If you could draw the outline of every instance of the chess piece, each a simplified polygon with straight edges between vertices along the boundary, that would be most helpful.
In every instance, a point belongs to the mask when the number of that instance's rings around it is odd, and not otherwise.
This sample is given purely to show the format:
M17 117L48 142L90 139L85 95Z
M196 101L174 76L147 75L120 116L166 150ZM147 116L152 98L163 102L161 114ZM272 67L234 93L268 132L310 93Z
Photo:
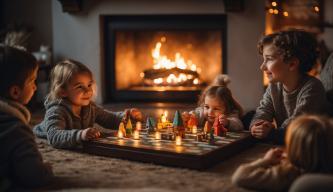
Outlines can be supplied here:
M177 135L183 137L181 138L185 138L185 129L181 115L179 111L177 110L174 117L173 123L174 131L176 134Z
M220 121L219 119L221 116L221 115L217 117L216 116L213 126L214 130L214 134L217 136L226 136L227 129L224 126Z
M147 117L146 127L148 135L149 134L151 134L155 132L155 128L153 119L151 117Z
M193 126L197 126L198 124L198 120L196 116L194 115L196 114L190 114L190 115L189 119L187 123L187 127L191 129L192 131Z
M120 122L118 130L118 132L121 132L123 136L126 136L126 132L124 123L122 122Z
M207 134L210 132L210 125L208 121L206 121L204 127L204 133Z
M132 135L132 131L133 129L132 124L130 118L129 118L126 125L126 135L130 137Z

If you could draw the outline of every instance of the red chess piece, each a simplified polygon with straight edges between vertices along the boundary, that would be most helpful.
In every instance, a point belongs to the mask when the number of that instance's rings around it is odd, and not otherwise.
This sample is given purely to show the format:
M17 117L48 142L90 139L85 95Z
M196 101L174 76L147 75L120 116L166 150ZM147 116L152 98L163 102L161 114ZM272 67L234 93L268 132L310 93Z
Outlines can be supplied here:
M190 114L190 117L187 124L188 127L191 128L195 125L196 127L198 125L198 121L197 117L193 114Z
M227 131L227 130L224 126L219 120L219 116L217 117L216 117L213 125L214 129L214 134L218 136L225 136Z

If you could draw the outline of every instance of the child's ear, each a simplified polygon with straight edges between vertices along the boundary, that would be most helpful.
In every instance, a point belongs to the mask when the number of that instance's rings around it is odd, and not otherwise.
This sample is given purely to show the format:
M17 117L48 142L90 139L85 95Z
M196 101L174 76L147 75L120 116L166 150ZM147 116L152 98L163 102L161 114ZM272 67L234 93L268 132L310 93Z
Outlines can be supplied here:
M9 90L9 94L12 99L17 100L20 98L21 92L21 88L19 86L15 85L14 85L12 86L11 86Z
M289 65L289 70L292 71L297 71L299 70L299 66L300 62L298 58L294 57L290 59L288 63Z

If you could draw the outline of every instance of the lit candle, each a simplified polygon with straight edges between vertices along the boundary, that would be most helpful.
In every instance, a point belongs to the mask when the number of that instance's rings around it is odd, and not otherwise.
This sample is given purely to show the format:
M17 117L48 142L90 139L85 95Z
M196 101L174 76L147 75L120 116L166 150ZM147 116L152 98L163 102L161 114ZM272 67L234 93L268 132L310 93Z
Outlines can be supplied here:
M160 132L156 132L155 134L155 138L156 140L160 140L161 138L161 133Z
M122 131L118 131L118 138L121 138L119 139L123 138L123 134Z
M167 113L165 110L164 114L161 115L161 122L164 123L167 121Z
M136 122L136 130L138 130L138 131L142 129L142 123L140 122Z
M181 136L176 136L176 145L178 145L178 146L182 144L182 140Z
M197 126L195 125L193 125L192 129L192 133L195 134L197 133Z
M134 139L138 140L139 138L139 132L140 131L136 130L134 132L133 138L134 136Z

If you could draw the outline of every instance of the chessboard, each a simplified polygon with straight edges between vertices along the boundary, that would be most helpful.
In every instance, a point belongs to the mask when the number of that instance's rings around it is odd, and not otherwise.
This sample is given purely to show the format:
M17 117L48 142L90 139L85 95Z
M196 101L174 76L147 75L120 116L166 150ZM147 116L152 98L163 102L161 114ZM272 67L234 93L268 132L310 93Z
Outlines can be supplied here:
M83 151L92 154L112 157L151 163L164 165L181 167L193 169L203 169L208 168L216 164L221 162L225 159L232 156L249 147L255 142L248 131L244 131L242 132L227 132L226 136L221 137L217 136L214 137L214 142L210 143L206 141L197 141L194 134L186 134L185 138L183 138L180 145L173 140L161 139L155 139L154 134L148 134L145 132L140 132L140 139L126 138L119 138L113 134L109 134L92 141L87 141L83 143Z

